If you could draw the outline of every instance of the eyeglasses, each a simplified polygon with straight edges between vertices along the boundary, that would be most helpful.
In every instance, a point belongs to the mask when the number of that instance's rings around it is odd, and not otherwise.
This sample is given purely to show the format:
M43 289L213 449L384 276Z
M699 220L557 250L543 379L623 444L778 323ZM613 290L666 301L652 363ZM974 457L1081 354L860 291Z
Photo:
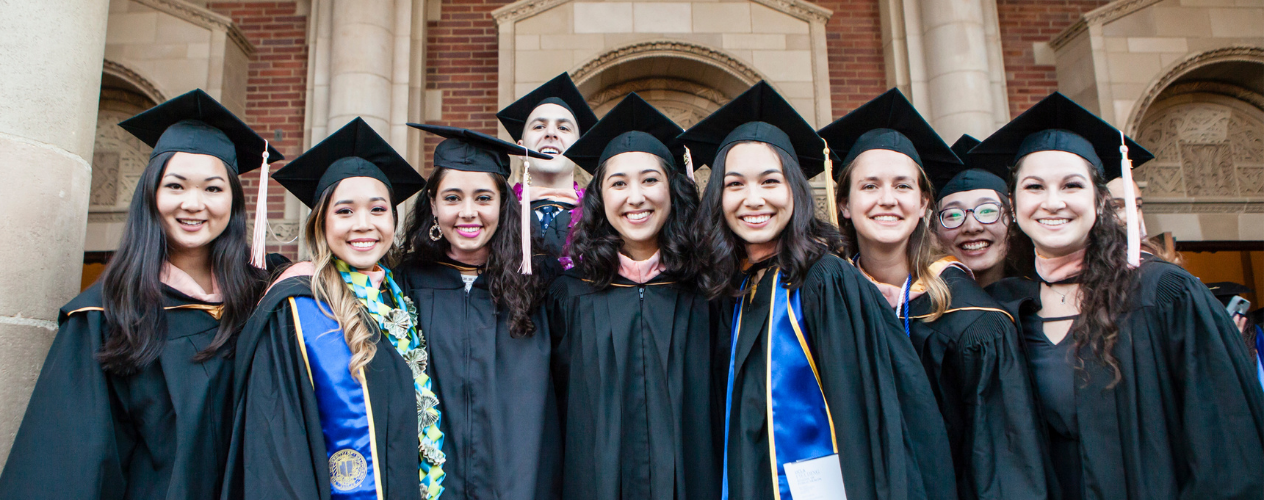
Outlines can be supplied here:
M1000 220L1002 215L1002 208L999 203L991 202L987 202L979 205L972 209L952 208L945 209L939 212L939 220L942 226L947 229L954 229L963 225L968 214L972 214L976 221L982 224L993 224Z

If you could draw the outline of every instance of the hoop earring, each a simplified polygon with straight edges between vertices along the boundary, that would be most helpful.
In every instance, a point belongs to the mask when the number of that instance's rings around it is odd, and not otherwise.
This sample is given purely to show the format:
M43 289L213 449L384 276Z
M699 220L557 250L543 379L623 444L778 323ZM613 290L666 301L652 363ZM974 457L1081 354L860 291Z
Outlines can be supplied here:
M439 241L442 237L442 233L438 225L437 218L438 217L434 217L431 228L429 230L429 237L431 241Z

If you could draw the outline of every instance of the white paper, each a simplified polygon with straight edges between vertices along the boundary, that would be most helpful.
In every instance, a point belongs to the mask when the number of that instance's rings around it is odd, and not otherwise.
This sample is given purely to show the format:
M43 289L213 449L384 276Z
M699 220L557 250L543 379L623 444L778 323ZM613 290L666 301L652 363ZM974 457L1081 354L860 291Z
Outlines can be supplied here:
M789 488L794 500L846 500L840 464L837 454L832 454L824 457L785 464L784 467Z

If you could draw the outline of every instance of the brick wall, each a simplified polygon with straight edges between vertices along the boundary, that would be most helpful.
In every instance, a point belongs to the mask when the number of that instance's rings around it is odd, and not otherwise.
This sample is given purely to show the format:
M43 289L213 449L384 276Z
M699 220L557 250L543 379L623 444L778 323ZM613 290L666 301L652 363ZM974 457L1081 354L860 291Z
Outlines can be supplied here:
M1106 4L1110 0L997 0L998 14L1011 117L1018 115L1047 95L1057 89L1057 78L1055 65L1037 65L1032 43L1048 41L1079 19L1082 14Z
M302 153L302 137L304 117L307 56L306 41L307 16L299 12L296 1L250 1L246 2L209 2L207 8L232 18L256 49L248 74L245 121L288 159L292 159ZM268 218L275 223L285 217L285 191L276 181L270 181L268 188ZM253 220L258 186L258 171L243 175L242 182L245 190L250 220ZM268 251L284 253L292 258L297 254L297 242L286 244L268 244ZM282 141L274 141L276 129L282 131ZM273 172L285 163L272 163Z
M498 133L495 114L498 109L498 37L495 23L490 12L512 1L506 0L433 0L442 2L440 20L428 22L427 40L426 89L442 91L442 116L444 125L463 127L494 135ZM426 133L426 172L431 168L431 154L442 138Z
M878 2L874 0L817 0L816 4L832 10L833 14L826 26L826 38L829 67L832 115L835 119L842 116L887 90Z

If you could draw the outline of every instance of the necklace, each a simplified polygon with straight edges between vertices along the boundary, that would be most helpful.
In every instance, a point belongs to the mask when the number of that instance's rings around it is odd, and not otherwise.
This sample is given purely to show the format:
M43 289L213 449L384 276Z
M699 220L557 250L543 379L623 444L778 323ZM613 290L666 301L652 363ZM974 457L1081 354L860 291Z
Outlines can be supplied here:
M1061 303L1066 305L1067 297L1068 292L1059 292L1054 288L1052 284L1046 283L1045 282L1045 286L1047 286L1051 292L1055 293L1061 297Z

